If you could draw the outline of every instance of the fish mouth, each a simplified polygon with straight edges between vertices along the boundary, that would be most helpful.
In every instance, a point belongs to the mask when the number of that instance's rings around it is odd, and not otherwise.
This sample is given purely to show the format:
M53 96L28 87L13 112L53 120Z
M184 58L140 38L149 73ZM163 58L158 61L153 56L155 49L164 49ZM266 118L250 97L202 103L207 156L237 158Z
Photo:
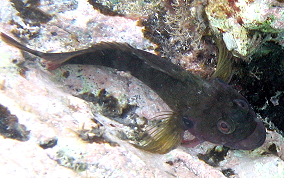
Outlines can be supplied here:
M230 143L224 145L234 149L247 150L252 150L257 148L261 146L262 146L266 139L266 130L262 122L258 120L255 129L252 133L252 134L247 137L247 138L236 143L232 144Z

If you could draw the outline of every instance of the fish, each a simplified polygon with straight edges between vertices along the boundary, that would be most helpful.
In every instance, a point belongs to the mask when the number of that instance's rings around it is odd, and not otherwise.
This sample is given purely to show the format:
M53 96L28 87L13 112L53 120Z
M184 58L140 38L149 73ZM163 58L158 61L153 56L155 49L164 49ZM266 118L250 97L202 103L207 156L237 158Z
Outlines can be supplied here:
M149 152L163 154L167 153L183 143L190 145L199 140L199 142L207 141L216 144L225 146L233 149L248 150L252 150L262 146L266 138L266 130L262 121L256 115L248 101L230 85L217 77L209 79L204 79L196 75L169 61L169 59L135 48L126 43L108 42L103 42L97 43L86 49L69 52L57 53L48 53L37 51L27 47L2 32L1 37L4 42L41 58L47 70L53 70L63 65L68 64L98 65L128 72L133 76L148 86L161 97L161 98L173 111L162 115L161 113L162 120L154 125L148 127L140 142L133 146ZM196 137L194 140L184 141L182 136L186 130Z

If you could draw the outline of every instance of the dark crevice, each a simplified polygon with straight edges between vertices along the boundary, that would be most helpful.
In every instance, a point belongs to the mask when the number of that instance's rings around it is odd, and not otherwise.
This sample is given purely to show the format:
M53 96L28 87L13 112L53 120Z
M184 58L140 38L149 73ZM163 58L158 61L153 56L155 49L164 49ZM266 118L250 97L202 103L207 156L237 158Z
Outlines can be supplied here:
M18 119L15 115L11 114L8 108L7 108L0 104L0 134L6 138L17 139L15 140L23 141L27 141L29 138L29 133L30 133L23 124L19 124Z

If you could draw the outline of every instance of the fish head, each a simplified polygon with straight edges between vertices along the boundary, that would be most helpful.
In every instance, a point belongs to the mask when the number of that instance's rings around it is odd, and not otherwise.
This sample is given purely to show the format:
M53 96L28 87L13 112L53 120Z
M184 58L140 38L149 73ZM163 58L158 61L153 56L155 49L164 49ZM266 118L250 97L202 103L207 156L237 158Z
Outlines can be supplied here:
M205 98L201 105L194 109L196 113L191 116L198 118L193 122L192 127L189 131L193 133L199 139L226 146L235 149L247 150L251 150L260 147L264 142L266 138L266 131L264 126L262 122L257 118L255 113L250 105L246 99L229 85L219 79L213 79L212 84L213 88L211 93Z

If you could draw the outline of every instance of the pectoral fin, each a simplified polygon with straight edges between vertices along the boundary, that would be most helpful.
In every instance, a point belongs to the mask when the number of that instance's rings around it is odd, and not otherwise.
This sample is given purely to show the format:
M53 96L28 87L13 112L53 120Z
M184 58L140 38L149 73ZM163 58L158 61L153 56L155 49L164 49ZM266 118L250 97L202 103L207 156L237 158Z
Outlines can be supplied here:
M172 114L167 118L150 127L148 127L146 133L142 136L141 140L138 144L134 146L140 149L154 153L164 154L167 153L178 146L181 143L183 136L184 131L181 124L181 120L178 116L177 114Z

